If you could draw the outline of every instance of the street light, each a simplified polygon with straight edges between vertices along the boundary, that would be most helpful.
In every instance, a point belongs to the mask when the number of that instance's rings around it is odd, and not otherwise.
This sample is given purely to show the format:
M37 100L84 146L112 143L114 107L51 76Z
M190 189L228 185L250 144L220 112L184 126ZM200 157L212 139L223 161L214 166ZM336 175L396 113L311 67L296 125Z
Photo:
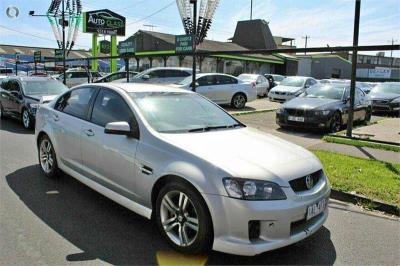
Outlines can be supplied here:
M61 3L61 14L45 15L36 15L34 10L29 11L29 15L33 17L47 17L52 16L50 17L60 18L59 22L62 27L62 41L63 65L63 82L65 86L66 84L66 54L65 35L65 29L68 25L68 21L64 18L66 18L65 5L64 0L62 0Z

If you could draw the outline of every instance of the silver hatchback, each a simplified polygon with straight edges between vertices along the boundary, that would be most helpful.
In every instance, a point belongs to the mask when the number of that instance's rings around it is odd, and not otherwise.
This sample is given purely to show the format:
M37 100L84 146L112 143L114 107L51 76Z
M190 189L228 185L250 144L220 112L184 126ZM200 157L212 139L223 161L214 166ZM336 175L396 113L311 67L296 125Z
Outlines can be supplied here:
M161 234L173 248L186 253L204 253L211 249L239 255L254 255L294 243L308 237L322 226L328 215L327 203L330 193L330 187L319 160L309 151L275 137L247 127L228 114L218 106L200 95L189 91L146 84L93 84L75 87L48 104L41 106L37 112L35 133L37 141L39 162L44 175L53 178L62 170L98 192L145 217L155 219Z

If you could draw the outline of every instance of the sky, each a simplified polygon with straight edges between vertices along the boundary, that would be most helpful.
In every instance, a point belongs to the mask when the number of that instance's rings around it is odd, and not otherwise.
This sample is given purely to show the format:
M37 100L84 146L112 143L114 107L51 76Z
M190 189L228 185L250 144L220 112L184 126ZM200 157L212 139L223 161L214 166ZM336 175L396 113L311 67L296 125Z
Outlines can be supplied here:
M308 47L352 45L355 0L253 0L253 18L268 20L273 35L295 38L295 44L299 47L304 47L304 41L303 36L309 35ZM46 17L31 17L27 15L30 10L35 10L36 14L45 14L50 4L51 0L0 0L0 44L8 44L47 47L56 47L56 42ZM154 25L154 31L176 34L184 33L175 0L81 0L84 11L107 8L126 17L127 21L127 37L133 34L140 29L151 29L143 25ZM400 43L400 0L362 0L359 45L382 45L389 44L393 38L396 43ZM237 20L247 20L250 16L250 0L220 0L208 38L213 40L224 41L233 36ZM91 34L80 33L76 48L90 49L91 44ZM11 19L6 14L6 9L11 6L17 7L20 12L18 17ZM395 51L394 56L400 56L400 51ZM122 40L126 37L119 37L118 40Z

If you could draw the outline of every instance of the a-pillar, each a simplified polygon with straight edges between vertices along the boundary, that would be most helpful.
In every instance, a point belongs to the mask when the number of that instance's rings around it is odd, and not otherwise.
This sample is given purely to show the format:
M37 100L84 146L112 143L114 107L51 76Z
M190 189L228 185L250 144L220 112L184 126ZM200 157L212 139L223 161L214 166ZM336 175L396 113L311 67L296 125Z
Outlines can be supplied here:
M92 34L92 57L97 57L98 55L98 46L97 42L98 34ZM96 59L94 60L92 60L91 67L91 68L93 71L97 71L98 69L98 60Z
M112 35L111 38L111 57L117 56L117 39L115 35ZM110 67L111 68L111 72L117 72L117 59L112 57Z

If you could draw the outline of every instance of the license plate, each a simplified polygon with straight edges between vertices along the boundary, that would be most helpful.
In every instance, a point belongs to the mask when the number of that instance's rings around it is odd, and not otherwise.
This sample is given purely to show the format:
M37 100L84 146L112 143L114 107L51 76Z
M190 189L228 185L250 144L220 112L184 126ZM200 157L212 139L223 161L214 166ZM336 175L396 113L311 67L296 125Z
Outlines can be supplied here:
M312 205L307 208L307 213L306 220L308 220L318 215L324 211L327 205L327 200L325 199L322 200Z
M289 116L288 119L288 120L293 121L300 122L304 122L304 117Z

